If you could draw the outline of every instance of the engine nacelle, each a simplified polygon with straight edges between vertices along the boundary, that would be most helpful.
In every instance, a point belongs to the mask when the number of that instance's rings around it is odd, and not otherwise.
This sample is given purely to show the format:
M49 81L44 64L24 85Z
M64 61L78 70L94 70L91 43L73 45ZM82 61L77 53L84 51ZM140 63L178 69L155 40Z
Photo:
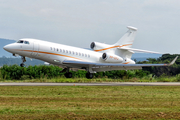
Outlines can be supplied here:
M122 58L118 56L113 54L103 53L102 55L102 59L107 62L118 63L122 63L123 62L123 58Z
M111 47L113 45L110 45L102 43L96 42L92 42L90 46L90 48L96 51L97 50L99 50Z

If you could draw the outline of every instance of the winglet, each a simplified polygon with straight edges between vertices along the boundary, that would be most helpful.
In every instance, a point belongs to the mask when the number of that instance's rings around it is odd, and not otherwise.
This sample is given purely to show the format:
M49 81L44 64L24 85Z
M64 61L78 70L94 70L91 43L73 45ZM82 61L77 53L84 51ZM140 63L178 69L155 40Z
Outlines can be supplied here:
M169 66L174 64L178 57L177 55L176 58L174 58L172 62L169 64L167 65Z

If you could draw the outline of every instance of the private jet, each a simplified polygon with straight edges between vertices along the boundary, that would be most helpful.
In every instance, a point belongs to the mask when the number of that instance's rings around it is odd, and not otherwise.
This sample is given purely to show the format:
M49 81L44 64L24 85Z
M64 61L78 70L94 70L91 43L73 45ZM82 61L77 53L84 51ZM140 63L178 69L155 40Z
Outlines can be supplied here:
M86 77L90 79L93 78L93 74L97 72L105 71L118 70L129 70L142 69L142 67L161 66L167 66L172 65L176 61L177 57L169 64L136 64L134 63L136 62L131 59L132 54L137 51L139 52L154 53L158 53L158 52L136 49L130 47L132 46L137 32L137 28L130 26L128 26L128 31L123 35L119 41L112 45L107 44L98 42L92 42L90 45L91 50L75 47L45 41L41 40L26 38L18 40L16 43L10 44L7 45L3 47L4 49L5 50L13 54L13 56L21 56L22 60L21 67L25 67L26 57L27 57L41 60L51 64L56 65L62 67L65 72L65 76L68 78L72 78L72 73L70 72L70 68L72 68L83 69L87 71L86 76Z

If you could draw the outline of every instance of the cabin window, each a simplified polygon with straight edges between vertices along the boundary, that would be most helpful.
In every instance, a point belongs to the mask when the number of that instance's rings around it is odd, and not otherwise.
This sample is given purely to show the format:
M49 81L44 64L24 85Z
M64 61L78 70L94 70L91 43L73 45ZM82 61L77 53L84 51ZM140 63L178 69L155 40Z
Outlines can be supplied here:
M54 50L55 52L55 47Z
M84 56L84 53L82 53L82 56Z
M59 51L60 52L62 52L61 48Z
M59 51L57 47L57 53Z
M81 56L81 53L79 53L79 56Z
M85 54L85 57L87 57L87 54Z
M89 53L88 56L89 57L90 57Z
M65 50L63 50L63 53L65 53Z
M72 51L73 55L75 54L74 50L73 53Z
M78 55L78 52L76 52L76 55Z
M69 51L69 54L71 54L71 51Z
M52 47L49 48L52 50Z
M24 41L23 40L19 40L19 41L16 42L18 43L23 43Z
M29 41L24 41L25 44L29 44Z
M68 53L68 50L66 50L66 53Z

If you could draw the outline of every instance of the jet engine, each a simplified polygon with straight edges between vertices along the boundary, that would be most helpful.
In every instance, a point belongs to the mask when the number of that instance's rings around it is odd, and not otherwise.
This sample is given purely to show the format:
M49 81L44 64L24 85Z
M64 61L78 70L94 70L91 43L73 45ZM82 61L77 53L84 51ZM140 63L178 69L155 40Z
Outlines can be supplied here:
M113 45L110 45L102 43L97 42L93 42L90 44L90 48L94 50L95 51L96 51L107 48L111 47Z
M105 62L118 63L122 63L123 62L123 58L122 58L119 56L112 54L104 53L102 54L102 58Z

